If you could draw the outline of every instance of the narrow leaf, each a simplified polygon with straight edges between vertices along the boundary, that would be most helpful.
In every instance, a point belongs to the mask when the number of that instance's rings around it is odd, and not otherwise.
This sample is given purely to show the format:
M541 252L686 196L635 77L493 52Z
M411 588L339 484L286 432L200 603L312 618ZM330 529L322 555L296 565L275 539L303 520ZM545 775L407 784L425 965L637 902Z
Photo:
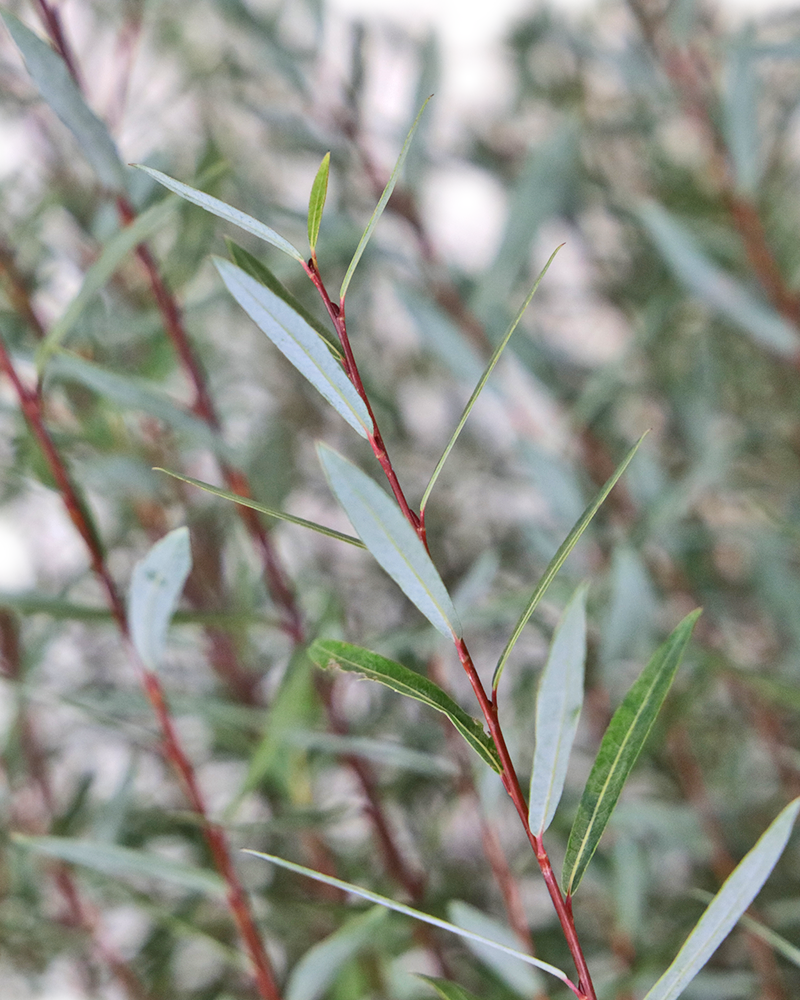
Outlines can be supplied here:
M316 640L310 648L309 656L316 665L323 668L337 668L350 672L354 672L380 683L401 694L413 698L446 715L464 739L496 773L501 773L502 769L496 748L480 722L469 715L440 688L426 677L397 662L365 649L345 642L333 640Z
M573 895L594 852L624 785L641 751L672 682L697 619L701 613L699 609L687 615L655 653L614 714L604 736L581 799L568 842L562 877L562 886L566 895Z
M85 274L82 286L63 314L50 328L37 353L37 366L40 372L51 354L55 351L73 329L89 303L108 281L127 256L140 244L145 241L160 228L177 203L176 199L170 197L153 206L137 217L131 225L124 227L107 242L99 256Z
M121 191L125 189L125 168L106 126L87 105L65 62L53 48L9 12L3 10L0 14L22 55L32 79L43 98L61 121L74 135L84 155L94 170L103 186L111 190Z
M332 356L326 344L301 316L281 298L237 266L220 258L214 258L214 262L227 288L239 304L256 324L295 367L363 438L367 438L373 423L365 404L337 361Z
M577 727L583 699L586 646L586 599L588 587L582 584L576 591L564 612L555 633L545 668L540 679L536 705L535 751L529 798L529 823L531 830L540 836L550 825L563 791L569 758Z
M203 421L178 406L158 388L144 379L110 370L63 348L52 357L46 372L46 378L77 382L111 401L116 408L124 407L145 412L156 417L168 426L195 442L201 443L219 455L225 453L226 447L220 436Z
M375 559L440 633L447 638L461 638L461 625L449 595L425 547L396 504L377 483L338 453L321 443L318 447L319 457L333 491L365 545Z
M459 985L443 979L415 973L416 977L426 982L433 987L437 994L445 1000L480 1000L476 996Z
M332 354L339 360L343 360L343 353L338 344L333 341L331 333L319 319L312 313L287 289L264 263L232 240L227 236L224 241L235 264L273 292L304 319L321 337Z
M760 921L745 913L739 918L738 923L750 933L758 937L765 942L777 953L799 968L800 968L800 948L788 941L781 935ZM690 894L695 898L707 903L713 900L713 895L703 890L696 889Z
M687 986L708 961L751 903L769 876L786 846L800 807L800 798L787 805L725 882L665 973L647 994L644 1000L677 1000Z
M381 932L381 925L389 916L385 908L376 906L350 918L342 927L307 951L293 969L283 992L284 1000L319 1000L334 983L343 966L368 945L376 943Z
M498 345L495 349L488 364L469 399L454 431L443 453L436 466L429 482L424 492L420 505L420 515L422 516L433 488L449 455L457 440L478 398L528 307L550 265L563 244L554 250L535 282L526 299Z
M159 467L154 467L154 471L162 472L176 479L187 483L219 497L258 511L268 516L307 528L324 535L360 548L366 548L363 542L354 537L324 526L320 524L267 507L249 498L211 485L199 480Z
M313 182L310 195L308 217L308 231L309 243L312 255L315 256L316 247L322 216L327 194L330 163L330 152L327 152L323 159Z
M492 689L496 690L507 661L525 626L563 564L614 486L626 469L648 432L646 431L633 446L597 495L587 507L551 560L514 629L500 657L493 676Z
M453 924L400 903L353 884L305 867L273 855L247 849L245 853L258 857L284 868L365 899L412 918L455 934L463 938L480 942L521 960L552 975L568 986L577 995L577 991L564 972L548 963L458 927Z
M145 557L135 565L132 576L128 605L128 621L132 643L144 665L150 670L158 669L164 654L168 627L192 565L189 532L185 526L172 531L153 546Z
M356 736L345 736L332 733L293 729L286 734L286 742L294 746L339 755L362 757L381 767L387 767L434 777L456 777L459 773L458 765L450 759L423 751L411 749L393 741Z
M217 897L223 897L225 893L225 883L216 873L193 867L150 853L106 842L77 840L72 838L49 836L30 837L21 835L12 835L15 842L26 849L73 864L77 864L114 878L138 876L171 883L187 890Z
M407 136L389 180L369 221L360 240L346 273L340 288L340 301L343 302L352 277L375 227L387 204L396 185L401 170L411 145L412 140L426 106L432 98L428 97L422 106Z
M210 195L189 186L153 168L140 164L131 164L145 172L162 185L190 202L252 234L277 248L303 264L304 258L295 247L272 229L251 216Z

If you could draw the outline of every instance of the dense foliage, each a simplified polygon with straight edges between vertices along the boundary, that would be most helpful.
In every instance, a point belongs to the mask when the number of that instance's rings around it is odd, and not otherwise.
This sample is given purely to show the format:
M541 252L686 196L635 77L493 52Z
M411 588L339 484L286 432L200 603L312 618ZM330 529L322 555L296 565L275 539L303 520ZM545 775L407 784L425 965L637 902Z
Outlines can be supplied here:
M126 161L142 161L240 208L304 249L310 230L325 287L337 290L420 105L441 86L437 41L386 23L343 23L315 2L75 3L63 12L41 0L4 5L7 29L15 13L61 55L64 72L42 97L7 30L0 44L4 152L0 180L0 404L2 472L0 629L4 838L0 916L0 978L9 997L200 999L281 996L288 1000L431 997L433 988L411 972L449 979L487 1000L572 996L560 983L514 961L244 855L240 847L286 857L526 951L573 974L568 946L501 781L427 705L315 665L307 651L314 639L358 643L436 682L472 716L480 715L453 650L363 550L207 494L154 468L210 482L269 507L350 533L316 457L320 440L378 475L370 449L251 323L227 292L208 255L230 258L266 282L276 275L329 338L334 334L317 290L297 261L175 196L142 171L117 167L101 119ZM533 755L536 689L559 618L582 580L589 581L586 693L561 805L545 837L559 872L582 790L611 716L660 643L695 606L704 609L677 677L575 897L575 922L600 998L640 998L662 973L725 878L800 788L800 556L799 15L789 14L735 28L701 2L628 0L576 22L539 7L507 34L508 85L471 114L434 97L421 118L401 176L346 292L352 349L394 467L414 508L485 365L557 244L563 243L446 464L427 505L427 538L484 684L555 550L643 432L653 428L539 604L505 666L498 702L510 752L526 784ZM682 996L787 1000L800 992L796 834L749 916ZM193 562L163 661L137 665L129 653L125 593L153 542L187 524ZM327 150L331 171L322 222L307 223L308 193ZM93 109L81 140L58 119L73 86Z

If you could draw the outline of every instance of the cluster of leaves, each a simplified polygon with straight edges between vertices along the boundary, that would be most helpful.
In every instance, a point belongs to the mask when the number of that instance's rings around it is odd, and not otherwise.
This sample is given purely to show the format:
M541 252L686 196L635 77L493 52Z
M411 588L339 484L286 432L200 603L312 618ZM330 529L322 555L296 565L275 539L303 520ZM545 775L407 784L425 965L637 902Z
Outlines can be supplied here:
M781 814L724 888L688 948L647 996L791 997L799 982L791 936L797 881L786 858L748 929L744 957L734 950L688 985L774 866L797 810L797 726L796 428L800 299L794 292L793 118L800 47L791 19L725 36L709 12L677 4L668 19L630 0L623 44L543 13L519 25L509 40L517 68L513 105L500 124L468 123L455 156L507 189L507 221L495 258L478 276L436 256L417 202L441 153L428 129L418 128L401 187L376 185L362 105L381 32L354 30L352 75L336 108L312 105L313 79L326 68L326 22L318 7L302 11L317 27L298 48L287 15L260 16L238 2L208 8L221 23L215 72L196 71L210 50L183 29L181 5L117 26L86 5L100 37L143 31L147 55L179 70L199 107L204 145L192 166L165 140L160 165L224 196L223 203L148 171L149 175L285 253L231 244L217 275L292 365L256 338L204 262L215 241L210 218L124 168L103 124L82 103L64 41L59 64L10 16L6 22L51 110L67 123L96 176L75 161L72 137L37 104L47 142L46 184L20 209L18 174L3 182L4 345L26 377L36 371L52 438L102 525L102 545L89 531L87 566L44 560L35 590L2 596L2 659L15 705L3 736L13 842L4 865L9 902L0 927L9 974L40 982L69 954L87 992L124 987L134 996L250 996L213 851L168 767L147 781L161 758L136 676L110 628L116 610L90 582L100 554L127 584L127 568L176 522L191 526L171 533L133 570L129 635L146 671L159 671L177 721L201 734L193 764L228 838L296 871L325 868L332 895L247 866L260 932L271 944L285 998L468 995L441 976L493 997L560 995L518 959L534 926L537 953L566 969L566 943L530 869L530 849L505 816L496 745L476 720L470 690L449 659L442 685L442 641L338 530L309 545L308 520L284 511L331 507L311 445L320 436L359 456L339 417L374 446L373 408L395 464L421 497L436 563L388 494L328 445L319 450L330 485L367 548L440 634L497 660L492 692L506 669L503 728L517 764L533 760L529 823L565 860L563 887L569 899L597 849L575 917L602 996L640 996L670 962L700 912L690 888L716 889L777 813ZM544 227L581 248L592 279L568 284L571 327L616 323L623 341L608 361L563 348L564 304L544 283L531 321L517 313ZM4 500L20 514L36 479L67 497L39 453L28 409L4 403L10 441ZM695 617L687 618L632 685L662 633L699 602L706 610L695 649L639 762L639 785L610 813L668 690ZM344 275L330 319L347 314L367 388L363 396L319 309L320 275ZM372 900L458 930L470 952L376 909L355 914L342 895L356 882ZM230 494L258 496L235 509L184 489L213 457ZM495 409L502 428L457 436L494 367ZM49 318L60 256L90 257L80 288ZM370 676L424 704L312 673L307 648L313 661ZM421 386L464 417L438 465L451 420L429 430ZM657 425L604 509L618 457L649 422ZM404 40L425 95L435 71L435 43ZM32 91L14 64L7 114L31 114ZM532 396L575 442L558 448L525 403ZM425 985L403 972L411 951L423 947L438 974ZM487 765L462 756L427 708L440 710ZM509 521L506 498L538 494L545 510ZM263 535L245 512L265 508L291 522ZM135 944L108 934L115 913L135 917ZM576 771L596 760L584 793L566 764L577 732ZM185 581L187 605L173 620L174 653L164 659L168 622ZM163 272L159 294L143 280L149 262ZM279 189L290 163L307 183ZM56 205L72 231L51 237ZM382 210L397 239L372 233ZM108 191L117 192L121 223L110 222ZM131 253L157 233L155 257ZM577 730L585 661L588 699ZM174 333L182 322L200 361ZM311 261L296 250L307 225ZM177 402L187 376L195 399ZM338 633L381 652L327 638Z

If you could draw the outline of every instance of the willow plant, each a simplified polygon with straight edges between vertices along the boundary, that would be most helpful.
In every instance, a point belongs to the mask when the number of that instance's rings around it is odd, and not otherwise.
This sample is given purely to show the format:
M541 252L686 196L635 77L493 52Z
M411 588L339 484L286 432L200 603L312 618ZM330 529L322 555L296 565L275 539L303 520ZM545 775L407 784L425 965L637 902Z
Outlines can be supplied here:
M559 805L582 704L586 647L586 585L580 585L562 614L539 685L530 794L526 798L504 738L500 708L500 683L513 648L557 572L639 448L640 437L570 531L537 584L494 669L490 687L485 686L470 653L458 613L429 552L425 514L434 485L479 396L556 255L554 251L493 354L432 474L417 510L409 502L380 431L347 333L346 296L353 274L395 186L423 111L423 105L408 135L384 191L364 231L336 296L332 296L320 271L316 252L328 184L330 153L323 158L311 189L308 214L309 259L275 231L219 200L145 165L140 168L173 192L262 239L295 260L317 289L337 337L333 342L264 264L231 243L232 261L215 258L214 263L228 291L261 330L358 435L367 440L391 494L371 476L324 442L317 445L320 464L331 490L359 536L351 537L176 473L175 477L276 518L286 519L349 544L363 546L444 639L452 643L474 693L482 719L471 717L438 685L403 664L345 641L319 638L309 647L309 656L318 667L356 673L443 713L472 750L497 774L513 804L541 872L575 966L575 978L551 964L360 887L270 854L251 852L258 857L428 923L504 951L562 981L579 1000L598 1000L573 917L573 899L680 665L700 610L689 613L655 652L611 718L573 820L560 880L554 871L543 839ZM671 964L644 1000L676 1000L747 909L782 853L800 807L800 799L789 803L721 888ZM169 614L186 573L187 536L181 531L158 544L149 557L159 569L131 593L142 609L133 616L146 644L153 632L155 608L159 641L163 643ZM448 980L426 977L444 998L469 998L464 988Z

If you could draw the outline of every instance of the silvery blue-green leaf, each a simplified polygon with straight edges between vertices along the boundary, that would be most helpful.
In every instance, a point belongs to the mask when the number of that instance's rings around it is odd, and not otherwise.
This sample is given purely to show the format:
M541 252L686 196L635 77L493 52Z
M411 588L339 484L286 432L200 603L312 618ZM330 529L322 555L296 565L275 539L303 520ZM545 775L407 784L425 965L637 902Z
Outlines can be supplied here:
M762 154L763 142L759 134L759 113L758 98L759 78L755 63L758 55L752 25L747 25L736 37L727 53L721 123L725 141L732 165L736 187L741 193L751 196L757 192L764 166Z
M399 770L426 775L430 777L455 777L460 773L458 765L448 758L424 751L412 749L392 741L359 736L346 736L333 733L306 730L293 728L285 735L286 742L295 746L337 755L361 757L378 765L395 768Z
M332 934L309 949L292 970L283 993L284 1000L319 1000L333 984L342 967L367 946L375 944L381 932L381 926L388 916L387 909L376 905L369 910L351 917L345 924Z
M37 366L41 372L48 358L64 340L72 330L88 304L108 281L125 258L140 244L147 240L164 222L177 203L175 198L167 198L138 216L132 224L121 229L105 244L99 256L85 274L82 286L61 317L52 325L37 352Z
M192 565L189 532L185 526L172 531L153 546L145 557L134 566L128 600L128 622L132 643L144 665L150 670L156 670L160 665L165 651L168 628Z
M396 504L377 483L341 455L326 445L321 444L317 447L320 459L333 491L365 545L376 560L441 634L448 638L461 638L461 625L449 595L425 547Z
M759 299L741 282L725 272L705 254L691 233L667 211L656 203L648 202L640 206L637 214L663 258L678 279L697 297L752 337L757 342L783 356L794 357L800 347L800 339L794 329L764 301Z
M53 379L74 381L88 388L114 403L117 407L126 407L153 415L165 424L189 439L207 447L219 455L224 455L227 450L222 438L203 421L175 404L167 395L144 379L107 369L63 348L52 357L46 371L46 379Z
M364 402L320 336L280 297L231 262L215 257L214 262L228 290L256 324L295 367L363 438L367 438L372 422Z
M536 707L535 751L529 798L529 822L531 830L540 836L550 825L562 794L571 750L583 701L586 651L586 600L588 585L580 585L567 606L556 630L539 684Z
M22 55L32 79L44 99L58 117L74 135L84 155L89 162L103 185L108 189L121 191L125 189L125 168L106 126L88 106L62 58L53 48L10 13L3 10L0 14Z
M162 185L190 202L252 234L277 248L302 263L304 258L295 247L272 229L253 217L214 197L187 185L154 168L139 164L131 164L145 172Z
M565 973L556 967L524 953L435 917L353 884L272 855L248 849L244 852L294 872L360 897L412 918L455 934L466 940L478 942L544 971L557 978L575 992L575 988Z
M73 864L77 864L116 878L136 876L146 877L176 885L192 892L197 892L219 898L225 896L225 884L222 878L214 872L197 868L150 853L103 841L88 841L56 836L39 836L31 837L16 835L13 839L25 848Z
M691 981L708 961L751 903L773 870L787 843L800 808L800 798L789 803L727 879L689 936L670 967L647 994L644 1000L676 1000Z
M527 1000L532 996L542 992L544 987L541 977L529 964L515 961L483 943L467 939L466 946L475 956L481 962L489 968L512 990ZM463 929L515 950L519 948L520 943L517 937L509 927L486 915L472 906L459 900L448 902L447 911L452 922Z
M347 270L340 289L340 301L344 301L352 277L375 227L387 204L396 185L401 170L411 145L412 140L426 106L431 98L427 97L409 131L397 161L391 175L366 227Z

